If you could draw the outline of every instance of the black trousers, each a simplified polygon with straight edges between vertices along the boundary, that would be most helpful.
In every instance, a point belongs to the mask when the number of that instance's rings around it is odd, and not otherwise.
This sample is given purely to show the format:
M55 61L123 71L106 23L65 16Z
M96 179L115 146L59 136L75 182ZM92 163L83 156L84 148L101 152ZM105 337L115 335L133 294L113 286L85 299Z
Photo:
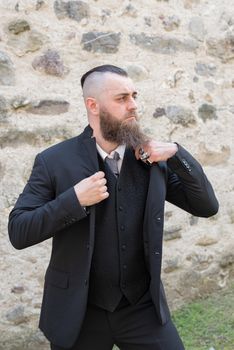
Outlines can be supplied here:
M118 346L120 350L184 350L184 347L175 327L170 319L164 326L160 325L157 319L155 308L152 302L149 291L147 292L136 305L131 305L122 301L120 305L114 312L109 312L98 307L89 305L86 314L82 328L78 338L75 344L70 350L112 350L114 344ZM51 350L64 350L64 348L51 344Z

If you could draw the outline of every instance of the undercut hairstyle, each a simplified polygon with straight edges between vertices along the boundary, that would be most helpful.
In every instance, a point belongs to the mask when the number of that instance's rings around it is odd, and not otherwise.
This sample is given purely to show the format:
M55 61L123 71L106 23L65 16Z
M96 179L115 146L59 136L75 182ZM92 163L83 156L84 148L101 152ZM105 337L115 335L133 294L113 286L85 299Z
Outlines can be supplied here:
M108 73L106 72L117 74L125 77L129 77L128 76L127 72L123 69L119 67L112 65L103 65L95 67L84 74L81 78L81 87L83 88L84 83L87 77L91 75L91 74L96 72L101 73Z

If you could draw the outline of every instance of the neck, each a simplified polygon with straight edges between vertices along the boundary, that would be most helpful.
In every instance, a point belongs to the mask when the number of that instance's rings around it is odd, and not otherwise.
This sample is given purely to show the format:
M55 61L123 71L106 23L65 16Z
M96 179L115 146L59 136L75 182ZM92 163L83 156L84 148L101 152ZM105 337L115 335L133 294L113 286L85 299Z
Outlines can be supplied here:
M93 130L93 135L96 139L97 144L107 153L109 154L110 153L118 147L118 145L117 143L108 141L103 138L100 128L98 124L92 123L90 120L90 125Z
M118 144L116 143L114 143L107 141L101 137L97 135L95 136L95 134L94 134L97 143L105 152L109 154L118 147Z

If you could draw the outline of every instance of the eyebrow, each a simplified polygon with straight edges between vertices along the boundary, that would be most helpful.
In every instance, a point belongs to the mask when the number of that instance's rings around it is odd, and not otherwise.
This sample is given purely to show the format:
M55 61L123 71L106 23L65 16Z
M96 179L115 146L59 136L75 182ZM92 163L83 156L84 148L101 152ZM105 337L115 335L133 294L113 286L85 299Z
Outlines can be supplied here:
M130 95L137 96L138 92L137 94L137 91L132 92L134 93L123 93L125 92L114 95L117 97L120 96L126 96Z

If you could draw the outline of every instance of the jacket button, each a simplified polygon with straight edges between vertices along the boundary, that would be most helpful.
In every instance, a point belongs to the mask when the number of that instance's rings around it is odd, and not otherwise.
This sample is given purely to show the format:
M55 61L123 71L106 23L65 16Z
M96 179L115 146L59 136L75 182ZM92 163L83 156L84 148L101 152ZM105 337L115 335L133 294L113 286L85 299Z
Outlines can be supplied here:
M126 245L124 244L122 244L121 248L123 249L121 250L126 250Z
M121 206L119 206L119 210L122 211L123 209L123 207Z
M121 231L124 231L125 230L125 226L123 225L120 226Z
M88 280L84 280L86 281L84 283L86 287L88 284Z
M159 254L160 256L160 252L156 251L153 253L158 256Z
M157 217L156 219L159 223L161 221L161 217Z

